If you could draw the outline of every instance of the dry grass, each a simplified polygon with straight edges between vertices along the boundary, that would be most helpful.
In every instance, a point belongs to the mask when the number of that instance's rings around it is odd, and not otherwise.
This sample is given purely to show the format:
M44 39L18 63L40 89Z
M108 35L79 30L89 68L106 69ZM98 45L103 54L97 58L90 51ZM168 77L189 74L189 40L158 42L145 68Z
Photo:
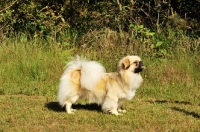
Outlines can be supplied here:
M124 105L128 112L122 116L116 116L102 113L97 105L92 104L78 103L73 106L74 108L78 109L74 115L68 115L64 110L59 107L57 102L54 98L41 96L10 95L1 95L0 98L1 102L0 103L1 110L0 129L2 131L65 131L74 131L78 132L85 131L95 131L99 132L106 131L104 132L111 131L121 132L134 131L182 131L187 132L196 131L200 131L199 124L200 126L200 104L195 104L188 102L184 102L164 100L160 100L144 98L139 98L136 96L132 101L128 102Z

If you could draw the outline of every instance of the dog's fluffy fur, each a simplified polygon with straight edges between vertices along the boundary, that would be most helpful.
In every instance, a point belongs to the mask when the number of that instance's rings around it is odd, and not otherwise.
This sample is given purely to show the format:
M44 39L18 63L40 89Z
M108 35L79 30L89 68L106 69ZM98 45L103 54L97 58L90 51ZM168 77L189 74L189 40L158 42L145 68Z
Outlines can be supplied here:
M119 112L127 112L121 109L122 102L125 100L130 100L134 97L136 90L140 85L142 81L142 76L141 78L140 72L143 70L144 66L141 59L137 56L127 56L119 61L118 70L112 73L105 73L104 67L100 64L94 61L88 61L79 57L69 62L65 71L60 80L58 95L59 104L64 107L64 105L68 114L73 113L73 109L71 108L72 104L76 102L79 99L83 98L89 100L90 103L95 103L99 104L104 112L108 112L112 114L119 115L118 111Z

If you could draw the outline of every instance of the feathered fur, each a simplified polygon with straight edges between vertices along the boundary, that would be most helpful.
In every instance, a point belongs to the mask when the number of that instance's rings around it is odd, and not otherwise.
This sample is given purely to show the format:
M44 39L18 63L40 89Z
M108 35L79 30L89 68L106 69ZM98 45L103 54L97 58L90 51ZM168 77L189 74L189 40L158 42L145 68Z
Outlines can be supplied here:
M87 99L91 103L96 103L102 106L102 110L105 112L109 112L113 114L118 115L118 111L121 111L121 105L124 100L129 100L133 98L136 90L140 85L142 81L142 78L139 72L142 71L143 67L144 67L141 60L138 56L128 56L120 60L118 67L118 71L113 73L105 73L105 70L103 66L97 62L93 61L87 61L86 59L82 59L78 57L74 60L71 61L67 64L66 69L60 80L58 95L58 99L61 106L65 106L67 113L72 113L73 109L71 108L72 104L76 102L78 99L83 98Z

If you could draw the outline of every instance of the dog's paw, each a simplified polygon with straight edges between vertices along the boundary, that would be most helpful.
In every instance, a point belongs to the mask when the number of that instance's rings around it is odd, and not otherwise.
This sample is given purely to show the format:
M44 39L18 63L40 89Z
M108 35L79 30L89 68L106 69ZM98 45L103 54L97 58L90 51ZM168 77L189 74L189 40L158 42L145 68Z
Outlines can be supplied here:
M75 109L71 109L72 112L78 111Z
M65 111L69 114L75 114L73 113L77 110L73 109L72 109Z
M118 112L125 113L128 111L122 109L118 109Z
M74 112L70 111L71 112L67 112L67 114L74 114Z
M117 116L120 115L124 115L120 113L119 114L117 110L108 110L107 112L111 114L113 114Z

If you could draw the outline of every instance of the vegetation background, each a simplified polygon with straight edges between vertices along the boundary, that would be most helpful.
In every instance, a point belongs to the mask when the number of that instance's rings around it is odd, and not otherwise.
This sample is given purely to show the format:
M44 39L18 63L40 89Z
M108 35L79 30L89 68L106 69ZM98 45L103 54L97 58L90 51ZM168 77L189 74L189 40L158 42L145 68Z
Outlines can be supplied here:
M200 37L199 39L200 31L200 0L194 0L114 0L34 0L0 0L0 118L0 131L120 131L181 131L196 132L200 131ZM122 116L115 116L102 113L97 105L88 103L83 100L72 106L79 110L73 115L69 115L58 105L57 98L58 84L66 63L77 54L102 63L108 72L115 71L118 61L126 55L135 54L139 55L143 60L146 68L142 73L144 81L133 100L125 103L124 107L128 112Z

